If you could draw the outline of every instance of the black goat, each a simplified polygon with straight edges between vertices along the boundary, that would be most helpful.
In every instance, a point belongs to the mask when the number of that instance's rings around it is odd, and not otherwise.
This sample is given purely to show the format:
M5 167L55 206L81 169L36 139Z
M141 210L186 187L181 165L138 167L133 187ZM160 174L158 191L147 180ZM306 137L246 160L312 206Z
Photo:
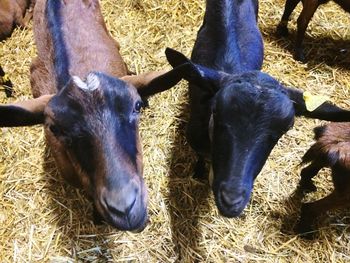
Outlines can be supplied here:
M191 114L187 131L187 139L191 146L198 153L198 162L196 167L195 176L202 177L205 170L204 165L205 158L211 160L213 172L213 183L212 187L218 208L224 216L233 217L240 215L250 199L254 180L261 170L274 146L282 135L292 127L295 115L303 115L309 117L337 121L350 120L350 111L343 110L327 102L312 112L307 112L301 91L294 89L286 88L270 76L260 71L263 59L263 43L257 24L258 0L207 0L207 6L203 25L199 31L192 55L192 61L180 53L168 48L166 52L167 58L171 65L176 68L178 74L189 82L190 108Z

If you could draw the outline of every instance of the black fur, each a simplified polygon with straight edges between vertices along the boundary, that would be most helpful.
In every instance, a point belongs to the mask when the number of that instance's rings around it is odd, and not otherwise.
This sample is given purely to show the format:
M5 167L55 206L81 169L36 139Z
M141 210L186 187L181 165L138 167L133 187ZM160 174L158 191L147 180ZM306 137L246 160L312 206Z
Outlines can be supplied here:
M279 139L294 124L294 115L301 115L313 118L342 121L350 119L350 111L341 109L329 103L325 103L313 112L307 112L302 91L285 87L272 77L260 71L263 57L263 42L256 22L258 5L256 0L208 0L203 24L199 31L190 60L180 53L170 49L166 50L167 59L172 66L188 65L188 71L182 73L182 77L189 81L190 115L187 131L187 139L192 148L197 152L199 163L203 167L203 157L211 160L214 174L213 189L217 206L222 214L229 217L238 216L247 204L250 198L254 180L261 170L271 151ZM204 171L197 164L196 171ZM204 175L194 174L198 179Z
M60 13L62 2L61 0L48 0L46 7L46 13L48 24L48 29L51 35L53 41L54 57L54 64L56 76L56 80L57 90L62 89L66 85L70 78L69 71L69 62L66 47L61 29L62 25L61 17Z
M8 106L1 106L0 104L0 127L12 127L27 126L39 124L43 123L44 117L43 113L33 113L26 110L20 107L10 105Z

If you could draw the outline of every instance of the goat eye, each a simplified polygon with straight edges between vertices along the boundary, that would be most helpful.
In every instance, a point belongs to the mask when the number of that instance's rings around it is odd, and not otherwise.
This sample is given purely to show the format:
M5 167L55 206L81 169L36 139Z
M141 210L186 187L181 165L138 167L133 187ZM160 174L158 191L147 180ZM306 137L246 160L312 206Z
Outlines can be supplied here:
M139 113L140 112L142 107L143 107L143 105L142 101L137 101L134 108L134 112Z

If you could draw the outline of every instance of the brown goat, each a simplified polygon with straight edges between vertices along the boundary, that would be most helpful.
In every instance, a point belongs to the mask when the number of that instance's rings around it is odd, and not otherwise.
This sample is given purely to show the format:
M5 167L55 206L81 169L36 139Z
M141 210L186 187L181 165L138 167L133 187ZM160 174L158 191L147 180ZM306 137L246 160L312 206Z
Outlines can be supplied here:
M302 62L305 62L305 56L303 52L302 44L307 27L312 17L319 6L330 1L328 0L286 0L284 12L282 16L281 20L277 28L277 34L281 36L288 36L288 30L287 26L289 18L291 14L299 2L301 1L303 5L303 8L297 20L297 34L294 52L294 58ZM342 7L345 11L350 12L350 0L335 0L333 1Z
M308 191L317 191L311 179L324 167L330 167L332 171L332 178L334 186L334 189L332 193L326 197L315 202L303 204L301 210L301 217L298 229L302 234L313 230L313 225L316 219L321 215L332 209L350 207L350 122L345 123L331 123L327 125L318 127L314 129L316 143L306 152L302 159L302 163L312 163L301 171L301 178L300 185L301 189Z
M33 9L35 4L35 0L0 0L0 41L4 40L11 35L13 30L16 26L25 27L31 18L33 13Z
M101 219L121 230L142 230L147 221L147 191L142 177L143 169L141 147L138 129L139 115L142 105L142 97L151 95L169 88L177 83L181 78L173 78L173 71L165 74L157 72L136 76L127 76L127 68L119 53L119 44L108 34L100 9L98 0L37 0L34 12L34 34L39 56L33 60L31 67L31 78L32 92L35 99L10 105L0 106L0 126L20 126L38 124L44 124L46 139L60 172L67 181L76 186L84 188L93 200L95 214Z

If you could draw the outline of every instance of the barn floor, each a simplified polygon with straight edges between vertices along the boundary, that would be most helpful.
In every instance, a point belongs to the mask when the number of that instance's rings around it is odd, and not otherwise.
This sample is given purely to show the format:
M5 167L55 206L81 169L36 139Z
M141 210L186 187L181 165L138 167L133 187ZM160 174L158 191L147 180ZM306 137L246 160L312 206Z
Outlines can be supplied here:
M107 226L94 226L91 220L92 209L83 192L68 186L58 174L53 161L45 145L42 127L0 129L0 262L225 262L350 262L350 222L349 211L333 212L321 222L317 238L312 241L304 240L294 233L293 228L298 218L300 203L320 198L331 190L329 171L325 170L316 179L318 193L308 195L303 199L294 193L298 183L301 157L313 141L312 128L322 122L300 118L296 119L295 126L280 140L255 183L255 189L250 203L240 218L228 219L218 215L208 183L191 179L195 157L184 137L188 108L187 87L183 81L173 89L150 99L150 107L142 112L141 133L144 152L145 179L148 186L150 223L143 232L137 234L121 232ZM309 26L305 40L305 50L309 59L308 64L300 64L291 57L292 44L291 39L278 39L274 33L282 13L284 2L268 0L260 3L259 24L265 43L265 58L263 70L287 85L329 96L332 101L343 107L350 108L349 94L350 72L350 16L333 3L328 4L318 10ZM132 71L144 72L156 69L169 68L164 55L164 47L173 47L189 56L204 12L204 0L165 0L102 0L101 4L108 28L121 45L121 52ZM31 97L29 79L29 66L36 53L31 26L24 30L17 29L11 38L0 44L0 63L10 76L15 85L15 98L7 99L1 91L0 102L6 103ZM292 18L291 37L295 35L296 14Z

